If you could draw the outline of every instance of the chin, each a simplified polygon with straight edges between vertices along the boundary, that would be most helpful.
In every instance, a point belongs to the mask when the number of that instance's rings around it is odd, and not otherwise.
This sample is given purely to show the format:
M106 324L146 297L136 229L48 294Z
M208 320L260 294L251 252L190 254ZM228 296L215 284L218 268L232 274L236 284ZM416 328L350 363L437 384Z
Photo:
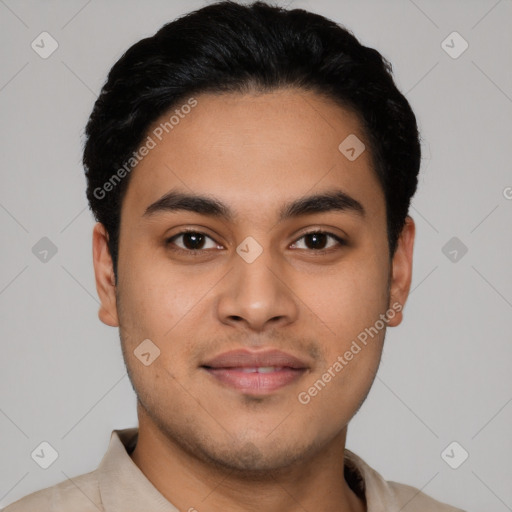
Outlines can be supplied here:
M239 477L244 477L253 480L260 476L268 479L269 473L277 473L289 469L298 461L302 462L316 451L314 444L307 446L298 442L293 446L288 438L288 445L284 444L283 440L279 439L271 440L264 437L261 442L253 441L231 441L224 449L219 446L198 446L197 449L202 452L202 458L206 459L217 467L232 472L239 473Z

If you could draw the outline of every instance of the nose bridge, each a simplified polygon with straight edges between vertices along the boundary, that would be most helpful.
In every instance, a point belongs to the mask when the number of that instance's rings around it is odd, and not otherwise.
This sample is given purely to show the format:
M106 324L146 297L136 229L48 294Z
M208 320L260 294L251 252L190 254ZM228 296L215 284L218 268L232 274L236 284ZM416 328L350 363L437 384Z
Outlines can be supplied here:
M286 274L283 268L283 262L276 259L269 247L264 247L251 237L247 237L237 248L233 258L233 269L227 276L228 280L219 300L218 307L218 314L222 322L244 322L254 329L262 329L269 320L274 326L277 321L285 324L294 320L297 314L297 306L292 292L286 282Z

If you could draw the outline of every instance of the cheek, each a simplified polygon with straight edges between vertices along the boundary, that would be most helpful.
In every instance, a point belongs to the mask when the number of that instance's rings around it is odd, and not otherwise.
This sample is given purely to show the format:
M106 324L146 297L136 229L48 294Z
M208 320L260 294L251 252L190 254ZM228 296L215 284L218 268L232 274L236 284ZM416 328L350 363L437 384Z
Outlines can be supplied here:
M118 311L120 322L120 330L124 348L125 359L131 368L138 387L153 388L156 380L172 388L175 384L170 374L184 378L184 372L189 371L189 364L194 345L198 338L198 331L211 315L211 302L205 297L219 279L218 275L195 275L189 271L172 269L168 264L163 269L161 261L152 263L143 258L138 261L134 258L126 267L130 270L120 275L119 287L121 307ZM158 360L148 368L142 367L134 355L134 351L143 341L148 339L157 346Z
M337 271L322 279L311 279L309 296L321 318L330 328L323 343L325 361L322 367L317 369L308 381L308 388L304 389L303 402L311 400L311 410L321 417L337 416L337 423L348 422L368 393L379 365L386 325L380 318L388 309L388 266L385 259L373 257L374 252L360 251L344 261Z
M143 336L148 338L163 341L170 333L174 327L198 299L201 290L195 289L194 285L178 272L171 272L169 267L160 259L152 258L150 254L135 250L130 255L130 259L123 261L124 265L119 270L120 320L125 328L136 331Z
M367 327L371 326L387 308L387 269L381 260L367 260L366 265L362 259L353 257L353 261L347 261L342 264L335 271L300 279L300 296L306 298L305 302L317 315L319 319L330 328L330 334L335 340L334 345L341 349L345 343Z

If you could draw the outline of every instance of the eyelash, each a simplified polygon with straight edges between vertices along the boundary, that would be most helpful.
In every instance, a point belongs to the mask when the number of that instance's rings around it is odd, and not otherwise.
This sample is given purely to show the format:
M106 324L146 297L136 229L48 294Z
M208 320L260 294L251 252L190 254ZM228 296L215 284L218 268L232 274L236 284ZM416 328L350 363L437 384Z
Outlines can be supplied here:
M211 249L198 249L194 250L182 249L182 248L173 246L174 240L183 235L191 233L205 236L213 240L210 236L203 232L190 229L192 230L185 230L178 233L169 238L165 241L165 245L171 249L174 252L194 256L200 256L205 252ZM344 239L330 232L322 230L314 230L303 234L292 244L296 244L300 240L309 235L316 234L321 234L326 235L334 239L338 244L338 248L347 245ZM313 249L305 249L309 252L315 253L317 255L322 255L331 253L333 249L332 247L328 249L321 249L317 250Z

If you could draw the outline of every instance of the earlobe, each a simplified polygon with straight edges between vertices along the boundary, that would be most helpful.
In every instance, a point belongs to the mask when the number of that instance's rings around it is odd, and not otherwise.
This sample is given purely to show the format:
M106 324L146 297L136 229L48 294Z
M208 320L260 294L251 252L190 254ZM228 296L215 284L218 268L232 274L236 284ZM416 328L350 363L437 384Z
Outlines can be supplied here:
M401 323L403 316L403 309L409 293L412 277L413 255L415 232L415 225L413 219L408 215L398 241L397 246L392 262L392 271L390 287L390 300L389 307L394 309L397 313L388 323L389 326L396 326Z
M119 327L117 311L115 280L112 259L108 247L108 234L103 224L99 223L95 224L93 231L93 260L97 293L101 303L98 315L100 320L107 325L114 327Z

